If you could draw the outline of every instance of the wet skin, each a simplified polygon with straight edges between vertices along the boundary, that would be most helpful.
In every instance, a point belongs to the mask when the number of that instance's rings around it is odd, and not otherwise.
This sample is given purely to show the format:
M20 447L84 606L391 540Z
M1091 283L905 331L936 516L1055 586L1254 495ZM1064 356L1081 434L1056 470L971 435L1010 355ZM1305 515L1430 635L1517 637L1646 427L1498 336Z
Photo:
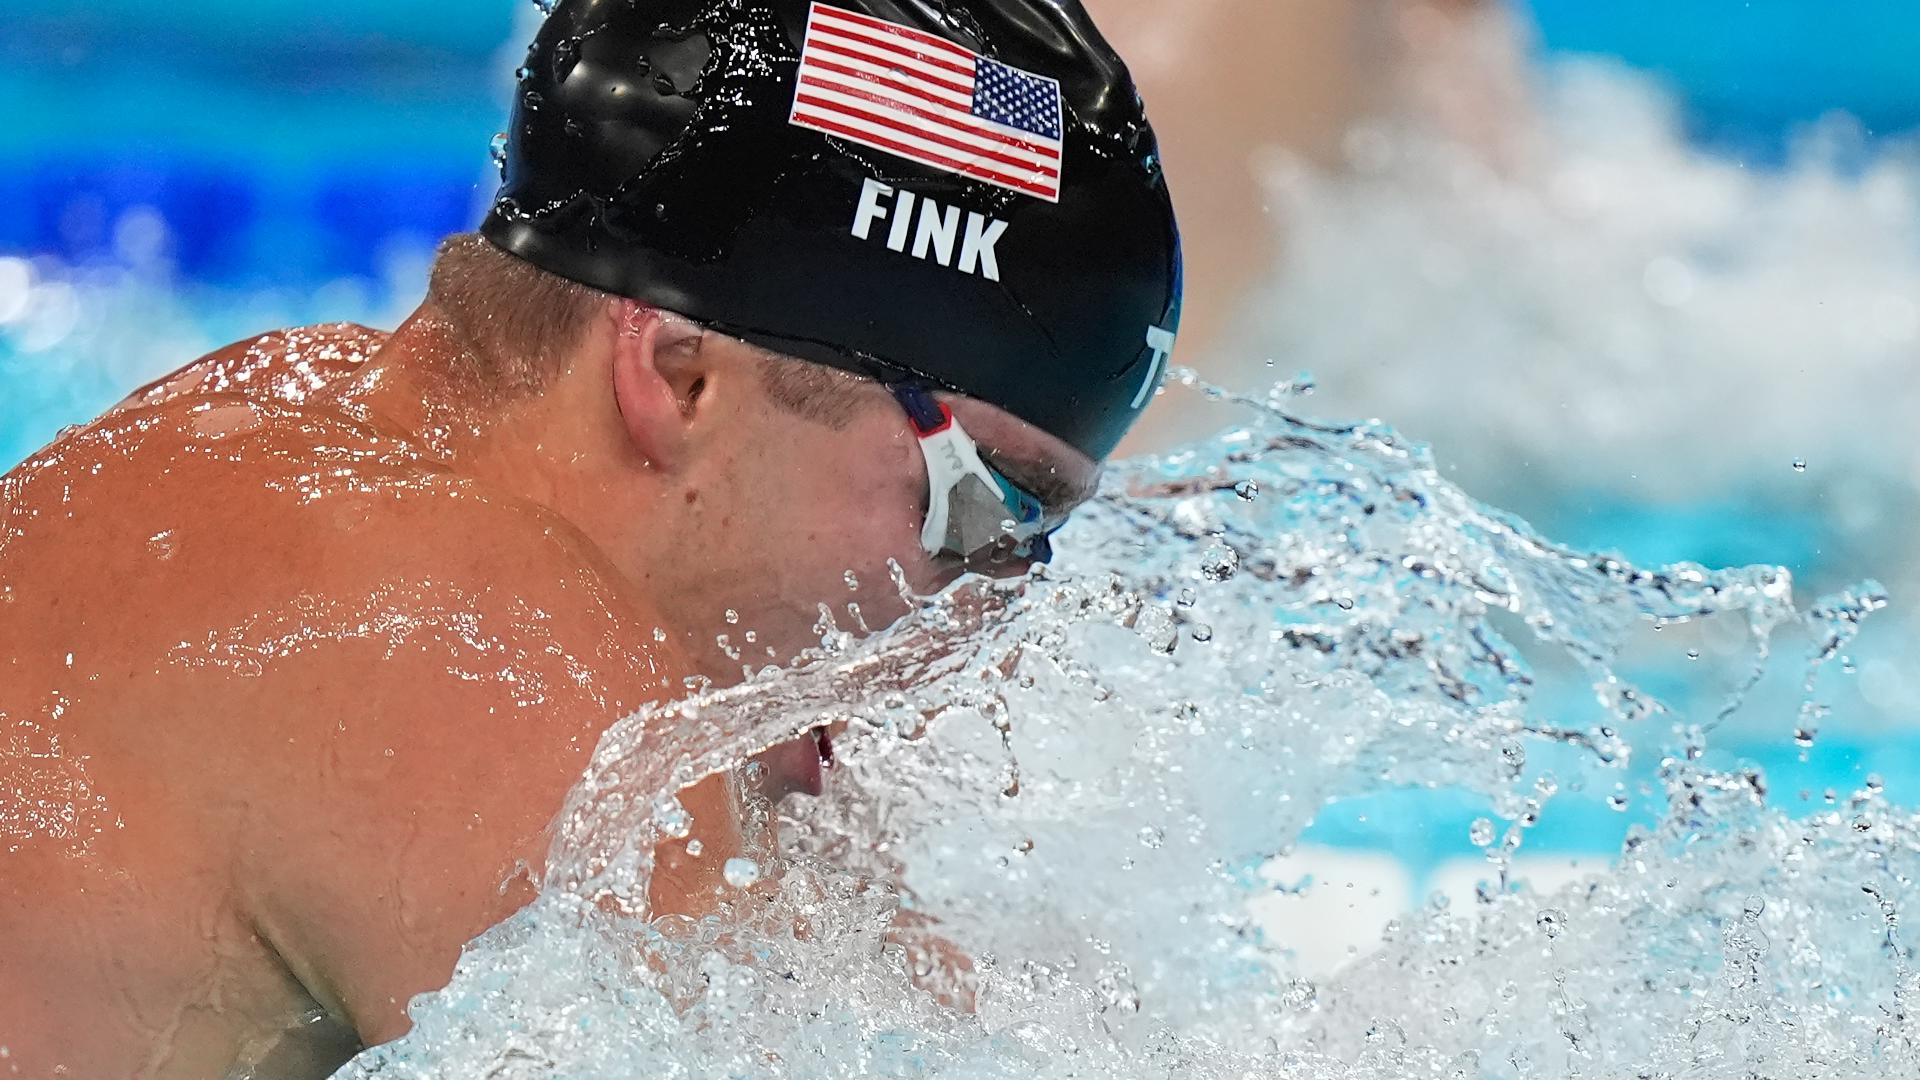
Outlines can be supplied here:
M633 435L662 465L649 503L620 501L644 483L609 440L622 421L594 371L543 395L566 418L543 438L511 450L407 374L406 351L439 348L433 323L413 320L393 338L346 325L277 334L219 351L61 440L0 480L0 1030L19 1075L212 1077L252 1064L265 1076L324 1076L356 1048L403 1035L409 998L445 984L462 945L532 899L553 818L607 726L641 705L681 693L685 677L736 662L710 645L736 590L769 642L804 639L826 581L845 598L844 567L863 566L859 599L879 626L890 584L866 567L898 555L912 584L930 590L962 571L916 552L927 479L898 410L875 410L843 432L770 427L777 445L757 460L737 433L765 423L721 366L699 369L704 395L664 406L681 431ZM670 844L651 888L654 913L702 913L721 890L719 868L740 846L734 799L718 779L684 793L702 856ZM968 429L1011 463L1047 462L1083 498L1096 467L995 409L955 399ZM808 740L767 754L769 796L818 784ZM652 530L702 538L701 573L675 577L641 542ZM590 347L615 365L647 359L624 331L609 330ZM784 534L729 524L785 496ZM602 428L599 454L569 442ZM720 480L747 489L730 506Z
M300 1028L273 1062L288 1075L321 1075L355 1045L402 1034L408 997L444 983L462 943L526 903L546 847L546 828L607 724L679 686L686 664L652 636L657 620L617 587L617 575L576 530L540 506L492 491L442 466L431 442L351 403L354 372L382 339L355 327L280 335L224 351L38 455L0 485L0 860L0 1037L20 1075L216 1077ZM695 910L713 885L710 859L663 874L654 899L660 911ZM729 851L725 794L712 784L689 796L708 853ZM318 1005L330 1022L300 1024Z

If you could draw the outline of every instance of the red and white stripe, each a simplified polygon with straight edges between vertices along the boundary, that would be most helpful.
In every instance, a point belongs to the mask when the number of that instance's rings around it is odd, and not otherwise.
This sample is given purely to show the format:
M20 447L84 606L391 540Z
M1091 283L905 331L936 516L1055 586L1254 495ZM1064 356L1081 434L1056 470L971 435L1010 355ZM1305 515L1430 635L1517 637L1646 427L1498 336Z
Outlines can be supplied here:
M811 10L790 122L919 162L1056 202L1060 197L1062 142L983 118L973 113L978 55L963 47L923 31L815 2Z

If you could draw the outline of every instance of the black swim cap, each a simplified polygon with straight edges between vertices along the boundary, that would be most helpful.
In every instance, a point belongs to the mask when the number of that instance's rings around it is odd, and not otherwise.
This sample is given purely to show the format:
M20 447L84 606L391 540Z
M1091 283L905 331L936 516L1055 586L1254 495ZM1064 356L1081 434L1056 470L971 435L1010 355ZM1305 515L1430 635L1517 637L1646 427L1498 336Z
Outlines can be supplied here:
M531 46L503 156L504 187L481 232L499 247L557 275L685 315L777 352L887 380L923 379L1003 408L1099 459L1113 450L1159 386L1178 326L1182 287L1180 242L1155 140L1127 69L1074 0L561 0Z

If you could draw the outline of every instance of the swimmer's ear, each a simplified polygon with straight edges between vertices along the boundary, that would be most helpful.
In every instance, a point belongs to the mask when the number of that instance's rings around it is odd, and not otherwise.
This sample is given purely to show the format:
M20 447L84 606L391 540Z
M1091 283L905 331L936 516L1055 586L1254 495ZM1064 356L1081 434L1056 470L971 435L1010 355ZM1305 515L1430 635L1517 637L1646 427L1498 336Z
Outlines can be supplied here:
M670 470L680 464L705 379L699 359L703 330L632 300L611 301L606 309L614 325L612 375L615 398L625 428L636 450L656 469Z

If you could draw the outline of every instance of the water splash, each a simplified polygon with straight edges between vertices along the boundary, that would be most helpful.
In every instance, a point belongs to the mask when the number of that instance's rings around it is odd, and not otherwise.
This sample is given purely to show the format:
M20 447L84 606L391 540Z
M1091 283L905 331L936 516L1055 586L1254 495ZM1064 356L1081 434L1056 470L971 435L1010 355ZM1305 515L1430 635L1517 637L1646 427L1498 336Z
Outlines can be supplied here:
M1707 768L1703 732L1614 670L1624 636L1635 626L1702 619L1742 621L1759 652L1796 613L1778 569L1644 568L1559 547L1443 481L1426 452L1383 426L1317 424L1181 376L1177 380L1252 412L1251 424L1183 451L1122 466L1069 535L1065 563L1021 581L974 583L922 602L908 623L865 641L832 632L810 664L640 712L609 732L561 818L541 900L471 946L451 986L414 1002L415 1033L364 1055L342 1076L631 1076L635 1071L730 1076L1110 1076L1743 1075L1815 1054L1829 1062L1919 1063L1905 1018L1916 984L1890 914L1862 933L1863 903L1911 904L1920 824L1870 792L1822 817L1794 822L1767 805L1758 772ZM1283 940L1315 931L1261 924L1248 902L1271 888L1261 872L1334 796L1399 785L1466 789L1511 824L1475 826L1498 879L1462 910L1433 906L1390 924L1374 955L1317 984L1298 975ZM715 917L646 921L654 844L676 832L673 792L762 748L822 726L834 727L840 765L827 798L749 812L780 817L783 835L730 863ZM1635 752L1658 752L1667 813L1629 838L1617 867L1546 898L1505 876L1513 854L1563 785L1617 775ZM1586 720L1536 716L1532 663L1556 654L1584 669L1598 701ZM1802 617L1838 629L1872 606L1869 589ZM1535 757L1556 757L1557 779L1528 772Z

